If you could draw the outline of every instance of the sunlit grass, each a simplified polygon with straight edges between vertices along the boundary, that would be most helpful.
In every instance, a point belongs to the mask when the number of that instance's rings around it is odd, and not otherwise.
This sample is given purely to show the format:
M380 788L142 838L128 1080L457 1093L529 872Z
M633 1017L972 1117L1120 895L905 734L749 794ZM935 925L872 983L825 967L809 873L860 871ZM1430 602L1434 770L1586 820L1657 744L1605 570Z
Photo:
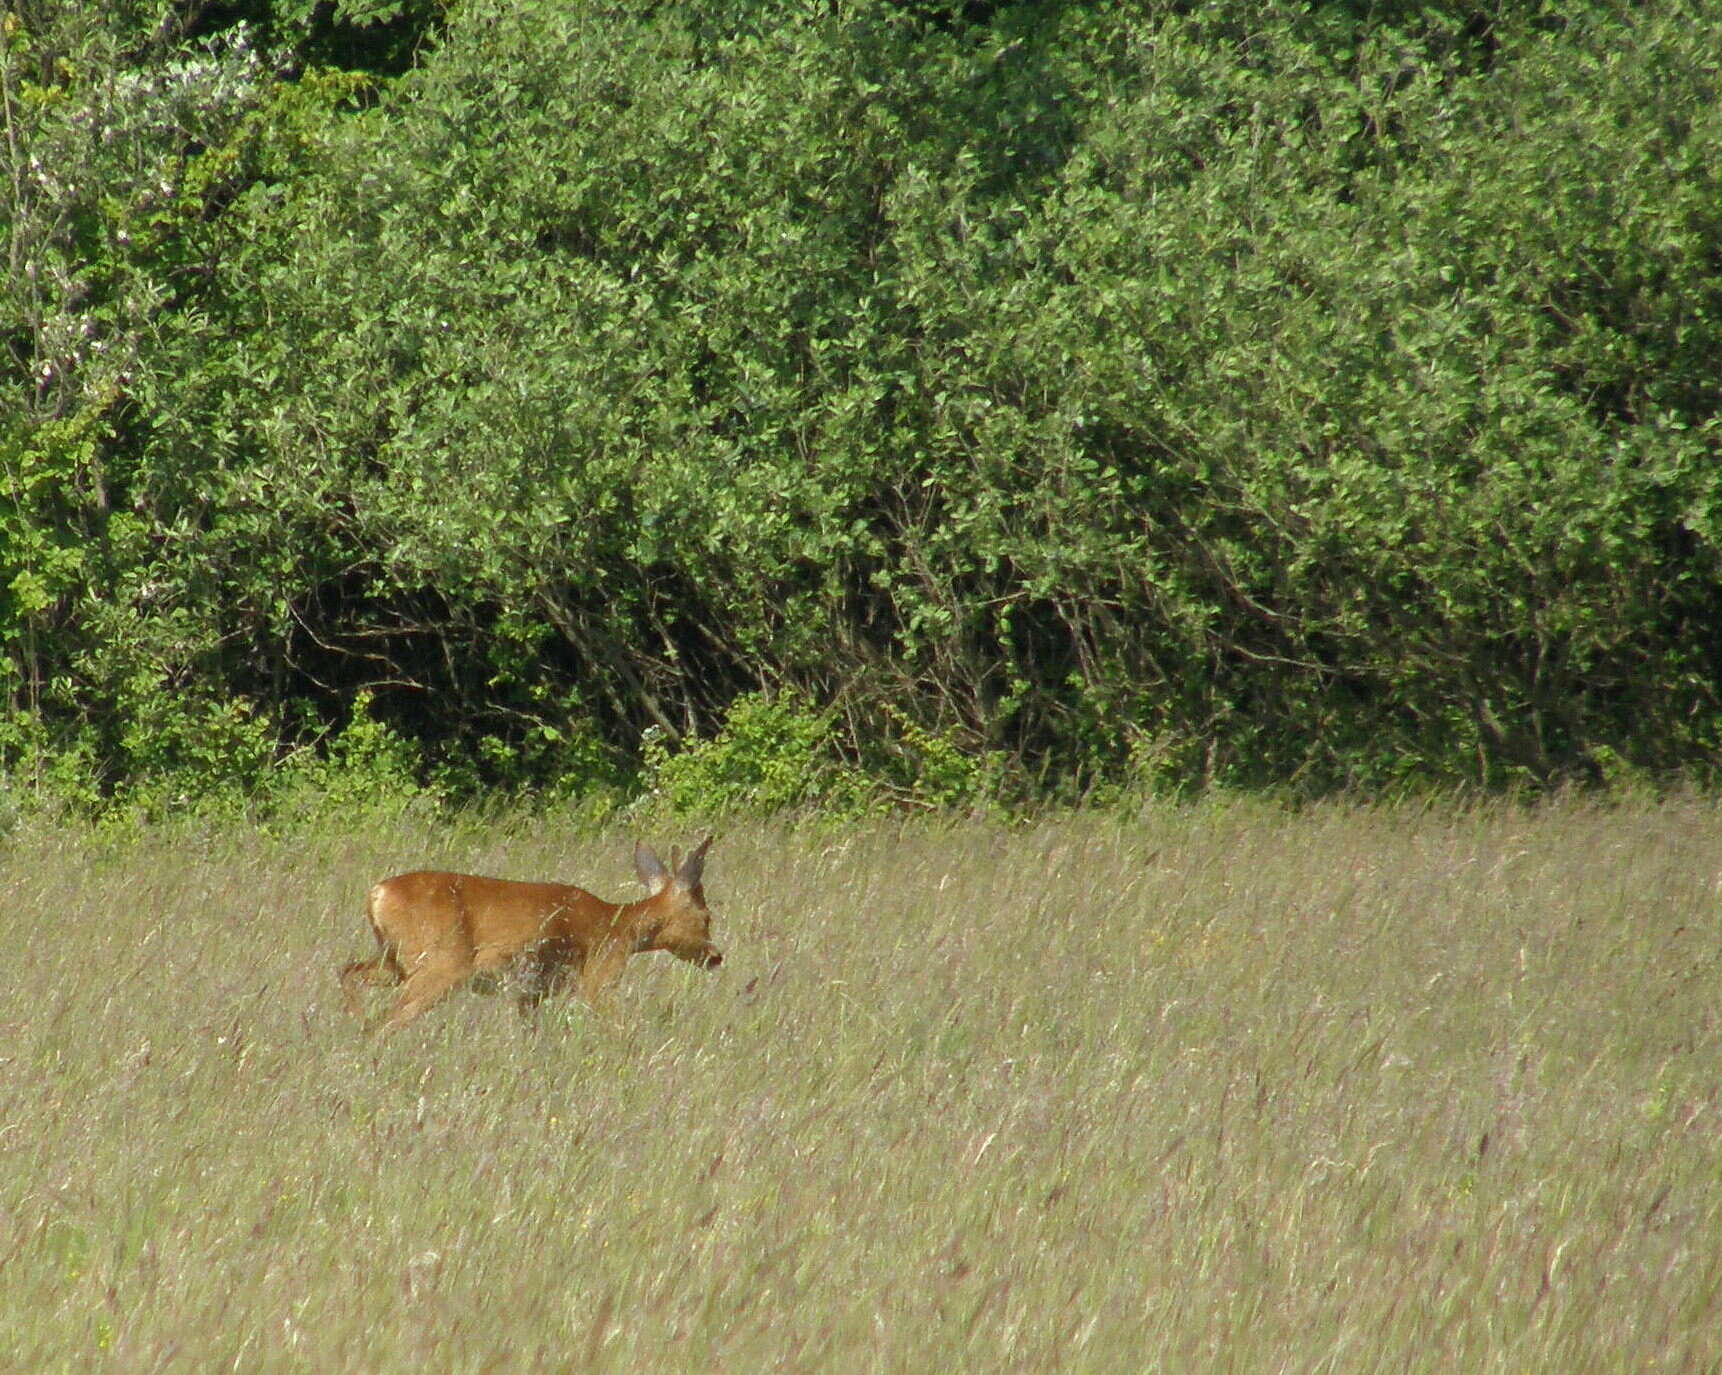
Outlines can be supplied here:
M1655 806L1281 811L1246 805L1064 820L1016 831L976 823L830 830L732 824L718 838L707 872L725 968L708 975L660 956L634 961L618 992L619 1032L562 1003L529 1029L506 1000L458 994L386 1044L363 1041L340 1009L334 971L371 948L358 909L374 879L421 864L580 882L611 898L634 893L626 835L586 838L549 820L437 826L412 818L285 840L226 831L150 833L123 843L25 824L0 849L7 938L0 978L0 1367L36 1369L1100 1371L1713 1369L1722 1357L1722 1084L1717 1023L1722 806L1683 800Z

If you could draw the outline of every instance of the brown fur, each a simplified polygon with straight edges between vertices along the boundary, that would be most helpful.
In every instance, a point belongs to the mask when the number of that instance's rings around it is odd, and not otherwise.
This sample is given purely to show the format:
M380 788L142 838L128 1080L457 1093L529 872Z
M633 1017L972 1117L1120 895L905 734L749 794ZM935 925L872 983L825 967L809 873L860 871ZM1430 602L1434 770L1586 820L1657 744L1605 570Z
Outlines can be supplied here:
M702 891L703 863L712 838L708 835L683 861L673 849L668 870L645 844L636 844L635 869L650 891L648 897L628 904L609 903L573 885L524 882L437 871L410 872L379 882L368 893L366 914L381 949L376 958L347 965L339 976L348 1009L363 1023L359 985L400 984L400 991L379 1029L395 1031L474 974L510 970L521 977L520 1005L529 1014L543 997L578 977L581 994L593 1005L619 977L628 955L661 949L710 970L723 960L710 938L710 916Z

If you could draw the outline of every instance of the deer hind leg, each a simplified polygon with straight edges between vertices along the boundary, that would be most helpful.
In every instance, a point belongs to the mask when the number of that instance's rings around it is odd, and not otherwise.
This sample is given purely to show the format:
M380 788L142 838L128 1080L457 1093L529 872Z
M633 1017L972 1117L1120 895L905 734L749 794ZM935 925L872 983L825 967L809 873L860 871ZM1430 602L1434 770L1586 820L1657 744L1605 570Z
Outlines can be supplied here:
M365 1009L359 991L360 986L388 986L401 983L404 975L395 946L373 925L380 952L373 959L355 962L344 967L339 976L345 1004L350 1014L362 1025L366 1022Z
M360 986L388 986L401 982L401 974L391 955L386 951L373 959L349 964L340 972L340 983L346 1008L355 1020L363 1024L366 1019L364 1006L359 991Z
M393 1032L414 1019L475 972L470 950L441 949L427 952L407 973L394 1005L379 1027L381 1033Z

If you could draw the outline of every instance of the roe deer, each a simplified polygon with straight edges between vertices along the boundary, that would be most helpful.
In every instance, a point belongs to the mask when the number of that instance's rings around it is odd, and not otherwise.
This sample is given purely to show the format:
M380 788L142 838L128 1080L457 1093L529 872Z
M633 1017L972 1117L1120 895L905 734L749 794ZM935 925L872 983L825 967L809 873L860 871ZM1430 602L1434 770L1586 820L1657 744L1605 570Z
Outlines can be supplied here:
M593 1005L619 977L629 954L662 949L706 969L716 969L723 957L710 940L710 916L702 891L703 862L712 838L709 834L682 860L673 848L668 869L645 844L636 843L635 870L650 891L648 897L632 903L610 903L571 885L523 882L437 871L411 872L381 881L368 892L366 914L381 949L376 958L347 965L339 975L347 1007L358 1020L365 1021L358 985L398 983L401 990L379 1029L395 1031L474 974L513 966L522 977L521 1010L529 1014L545 996L578 974L583 995Z

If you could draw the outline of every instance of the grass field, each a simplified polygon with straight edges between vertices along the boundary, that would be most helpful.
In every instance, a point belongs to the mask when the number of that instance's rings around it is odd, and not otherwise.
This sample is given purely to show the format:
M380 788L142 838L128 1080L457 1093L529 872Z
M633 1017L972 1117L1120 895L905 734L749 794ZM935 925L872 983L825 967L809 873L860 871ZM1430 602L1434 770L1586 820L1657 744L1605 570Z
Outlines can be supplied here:
M636 896L625 834L581 838L553 821L365 823L290 842L233 831L165 831L121 841L25 822L0 847L0 1369L37 1371L1377 1371L1715 1371L1722 1362L1722 805L1692 799L1608 807L1275 810L1246 804L1067 819L1026 829L929 823L838 831L735 824L721 830L707 869L725 968L707 975L658 954L629 966L612 1030L569 1002L526 1027L507 1000L459 993L387 1043L366 1042L340 1009L335 970L373 949L359 912L367 884L401 868L432 866L579 882L607 896Z

